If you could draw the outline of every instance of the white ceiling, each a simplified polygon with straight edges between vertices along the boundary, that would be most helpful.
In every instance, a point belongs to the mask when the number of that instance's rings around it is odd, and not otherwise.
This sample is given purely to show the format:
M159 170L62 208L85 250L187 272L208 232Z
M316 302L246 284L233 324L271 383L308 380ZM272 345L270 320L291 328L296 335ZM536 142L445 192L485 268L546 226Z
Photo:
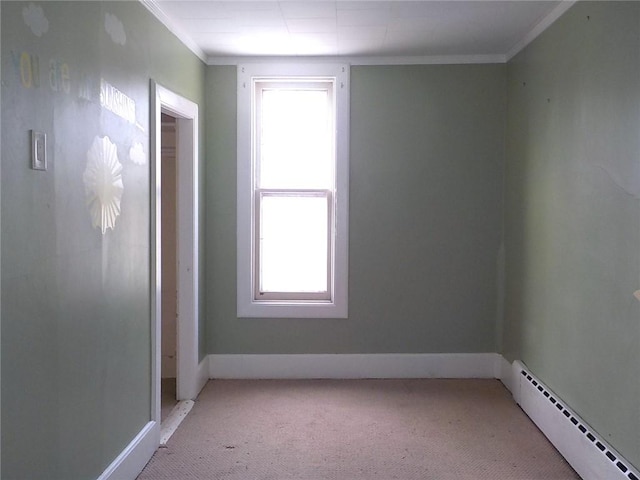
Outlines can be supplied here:
M565 1L500 0L496 1L420 0L409 1L321 0L274 1L140 0L161 20L204 60L214 63L233 57L284 56L362 57L375 62L376 58L406 57L427 59L466 59L470 61L505 61L543 30L573 3Z

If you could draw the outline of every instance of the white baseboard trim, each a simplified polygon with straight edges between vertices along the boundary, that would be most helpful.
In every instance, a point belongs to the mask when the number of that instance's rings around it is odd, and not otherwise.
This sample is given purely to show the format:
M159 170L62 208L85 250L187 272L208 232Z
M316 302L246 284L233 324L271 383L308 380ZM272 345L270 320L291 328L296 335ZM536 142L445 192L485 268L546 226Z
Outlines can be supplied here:
M200 363L193 366L196 368L191 368L184 373L188 374L188 378L182 382L180 376L178 376L177 393L177 398L179 401L186 400L195 400L208 380L209 378L210 362L206 356Z
M499 355L494 353L468 353L460 354L303 354L281 355L221 355L215 354L209 355L209 377L213 379L319 379L390 378L495 378L496 364Z
M558 397L541 382L519 361L509 362L498 353L477 353L472 354L330 354L304 355L209 355L198 366L198 385L204 386L208 377L214 379L302 379L407 378L499 378L511 392L519 405L584 480L640 480L640 472L606 442ZM149 422L103 473L97 480L111 480L134 479L140 473L159 445L160 427L157 422Z
M504 385L513 395L514 391L514 370L511 364L501 355L497 354L496 365L496 378L500 380Z
M143 469L153 455L159 445L160 425L156 422L150 420L129 444L107 468L98 478L98 480L114 480L135 479Z
M560 398L538 379L520 361L514 361L513 370L516 376L513 380L514 390L514 398L524 411L581 477L584 480L640 480L640 475L637 470L605 441L602 437L574 412Z
M210 377L210 361L206 355L198 365L196 374L197 376L197 380L195 396L192 398L194 401L204 387Z
M165 444L194 405L193 400L187 400L179 403L172 415L174 419L161 429L159 422L150 421L145 426L131 442L97 479L99 480L132 480L136 478L151 458L161 442ZM195 399L209 379L210 361L205 357L198 366L196 372L196 383L192 398Z

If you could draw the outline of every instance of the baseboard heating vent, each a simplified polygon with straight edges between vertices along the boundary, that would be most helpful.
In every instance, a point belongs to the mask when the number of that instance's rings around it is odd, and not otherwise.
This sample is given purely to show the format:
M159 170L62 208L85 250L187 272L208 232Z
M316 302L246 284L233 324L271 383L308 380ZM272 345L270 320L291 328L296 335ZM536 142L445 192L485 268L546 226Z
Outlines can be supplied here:
M518 361L513 364L514 372L517 376L514 398L521 407L584 480L640 480L640 473L626 460L609 445L556 395Z

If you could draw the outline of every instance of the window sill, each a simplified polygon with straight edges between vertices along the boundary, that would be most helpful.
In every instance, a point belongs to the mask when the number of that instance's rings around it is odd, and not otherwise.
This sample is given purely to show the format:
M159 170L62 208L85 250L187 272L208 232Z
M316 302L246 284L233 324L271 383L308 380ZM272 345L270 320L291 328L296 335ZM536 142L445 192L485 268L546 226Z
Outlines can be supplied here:
M315 301L295 302L267 301L249 301L245 302L239 302L237 306L237 318L343 318L347 318L348 312L346 302Z

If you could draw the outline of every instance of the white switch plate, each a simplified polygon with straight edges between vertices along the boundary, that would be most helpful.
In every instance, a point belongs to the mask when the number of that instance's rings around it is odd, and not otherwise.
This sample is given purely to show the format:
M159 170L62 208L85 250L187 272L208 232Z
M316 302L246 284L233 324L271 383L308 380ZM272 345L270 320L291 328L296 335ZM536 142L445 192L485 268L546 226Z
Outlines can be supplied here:
M31 130L31 145L32 169L37 170L47 170L47 158L46 154L47 150L46 145L46 134L44 133Z

